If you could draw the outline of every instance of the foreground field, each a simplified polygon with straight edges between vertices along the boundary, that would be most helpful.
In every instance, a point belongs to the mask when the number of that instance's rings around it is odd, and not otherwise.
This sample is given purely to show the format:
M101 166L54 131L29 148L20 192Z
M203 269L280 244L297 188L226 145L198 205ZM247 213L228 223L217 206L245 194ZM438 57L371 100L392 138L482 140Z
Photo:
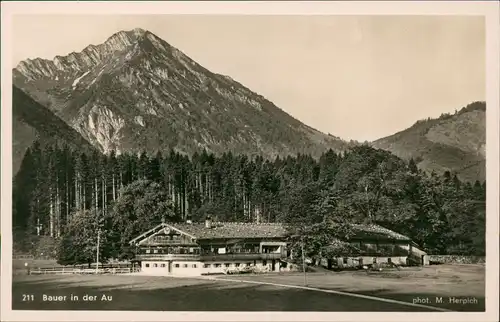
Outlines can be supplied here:
M311 287L363 294L415 303L421 303L457 311L484 311L485 305L485 267L481 265L435 265L422 267L406 268L399 271L365 272L365 271L312 274L307 274L307 285ZM291 285L304 285L304 276L299 274L291 275L267 275L225 276L220 279L230 279ZM452 299L476 299L478 303L468 301L472 303L461 303ZM442 303L436 302L436 297L443 299Z
M78 275L64 276L20 276L14 276L13 291L13 310L115 310L208 311L431 311L425 309L339 295L276 286L256 285L226 281L215 281L199 279L138 276L82 276ZM49 296L59 301L44 301L44 296ZM94 301L88 301L89 297L95 297ZM78 300L70 300L76 295Z
M264 285L223 279L237 279L258 282L294 285L302 285L304 277L299 274L287 275L233 276L217 277L217 280L126 275L86 276L77 275L61 276L35 276L17 275L13 277L13 309L30 310L133 310L198 311L431 311L429 309L323 292L319 291L298 289L277 285ZM447 267L433 268L436 278L427 275L433 270L425 268L410 276L397 277L378 275L374 276L363 273L319 273L308 274L308 286L373 295L378 297L395 299L411 303L418 298L428 297L432 301L426 304L459 311L484 311L484 267L482 274L480 267L466 266L457 268ZM449 305L447 296L463 297L472 296L478 299L478 305ZM443 297L443 303L439 304L433 303L436 296ZM89 296L95 296L95 300L89 301ZM78 296L78 300L71 300L72 296ZM48 301L50 296L57 301Z

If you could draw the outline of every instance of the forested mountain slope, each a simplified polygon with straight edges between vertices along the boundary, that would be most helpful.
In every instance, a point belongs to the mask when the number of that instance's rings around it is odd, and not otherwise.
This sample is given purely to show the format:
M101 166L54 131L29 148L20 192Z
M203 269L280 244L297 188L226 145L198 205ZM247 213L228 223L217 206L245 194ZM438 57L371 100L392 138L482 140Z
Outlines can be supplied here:
M12 141L13 175L16 175L24 157L27 149L32 146L35 139L42 145L46 145L63 144L71 146L82 151L89 151L94 149L82 136L49 110L33 100L21 90L13 86L12 125Z
M470 104L454 114L443 114L440 118L417 121L412 127L392 135L373 142L372 146L389 151L400 157L407 159L412 158L416 160L419 167L427 171L435 171L440 174L449 171L457 173L460 178L468 181L485 180L486 134L486 106L484 102L476 102Z

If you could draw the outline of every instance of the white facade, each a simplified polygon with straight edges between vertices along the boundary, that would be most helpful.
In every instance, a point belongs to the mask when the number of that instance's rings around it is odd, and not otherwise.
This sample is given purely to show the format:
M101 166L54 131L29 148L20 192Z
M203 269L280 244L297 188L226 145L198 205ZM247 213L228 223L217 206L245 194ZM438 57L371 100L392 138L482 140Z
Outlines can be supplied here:
M160 261L148 260L141 262L141 272L146 275L165 276L171 275L188 276L200 276L203 265L201 262L193 261Z
M247 267L255 267L260 270L273 271L273 267L272 260L251 260L241 259L243 260L221 261L178 261L174 260L170 261L160 261L146 260L141 262L141 272L146 275L163 276L198 276L212 274L222 274L228 271L233 271L246 268ZM281 262L278 260L274 260L274 271L277 272L281 271Z
M361 260L363 265L386 263L390 262L399 265L406 265L407 261L407 256L380 256L376 257L360 257Z

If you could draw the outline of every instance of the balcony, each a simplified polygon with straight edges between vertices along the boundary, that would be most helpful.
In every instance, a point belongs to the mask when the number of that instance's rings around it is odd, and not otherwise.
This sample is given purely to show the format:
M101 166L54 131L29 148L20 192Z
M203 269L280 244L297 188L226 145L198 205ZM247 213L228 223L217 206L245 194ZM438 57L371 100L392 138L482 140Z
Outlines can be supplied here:
M205 261L240 260L273 260L277 259L286 258L286 254L276 253L230 253L228 254L205 254L201 255L201 259Z
M274 260L283 258L287 258L285 254L277 253L230 253L228 254L137 254L135 259L140 260L182 260L205 261L220 261L243 260Z
M200 255L198 254L137 254L134 259L141 260L200 260Z
M174 246L185 245L189 245L198 246L197 244L191 241L181 240L148 240L148 241L141 244L141 246L169 246L173 245Z

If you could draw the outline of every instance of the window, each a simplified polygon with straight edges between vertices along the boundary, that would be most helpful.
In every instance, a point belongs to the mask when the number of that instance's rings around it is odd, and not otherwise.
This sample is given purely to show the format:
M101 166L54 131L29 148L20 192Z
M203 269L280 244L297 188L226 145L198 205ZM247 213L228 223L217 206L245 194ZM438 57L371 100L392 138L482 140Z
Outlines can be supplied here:
M373 260L373 264L377 263L377 258L374 257Z
M158 250L156 249L152 252L156 254L157 252L158 254Z
M165 266L165 264L161 264L161 267L164 268Z
M247 265L245 266L252 266L252 263L250 262L245 264Z
M210 264L204 264L204 266L202 267L206 268L210 268Z
M240 265L240 263L235 263L235 267L239 267Z
M263 260L262 265L265 266L267 265L267 261L265 260Z
M189 266L187 264L183 264L183 268L187 268Z
M193 263L192 268L197 268L197 266L198 265L194 264Z
M150 267L150 265L151 264L147 263L146 262L145 267Z
M226 268L231 266L230 265L229 263L225 263L225 266Z
M343 263L346 264L348 264L348 258L346 257L343 258Z
M388 263L392 263L392 258L389 257L388 259Z
M221 267L221 264L217 264L219 263L215 264L214 263L215 267Z
M154 265L153 263L153 267L157 267L159 266L155 263Z
M150 252L149 248L148 250L147 248L146 253L149 254Z
M178 268L181 266L179 264L175 264L175 267Z

